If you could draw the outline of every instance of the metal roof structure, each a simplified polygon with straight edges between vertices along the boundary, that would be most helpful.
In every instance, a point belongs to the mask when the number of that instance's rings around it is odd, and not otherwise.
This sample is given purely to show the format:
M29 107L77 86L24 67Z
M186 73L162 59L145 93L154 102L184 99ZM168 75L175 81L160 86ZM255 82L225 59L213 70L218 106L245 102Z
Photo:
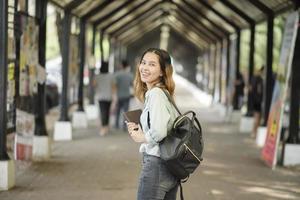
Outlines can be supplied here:
M144 33L164 24L168 24L173 30L178 32L186 37L200 48L206 48L209 43L219 40L225 36L238 30L250 27L250 23L258 23L267 19L266 11L270 11L274 15L293 9L298 0L203 0L111 0L50 0L50 2L59 7L70 12L74 15L85 20L93 25L97 30L101 30L125 43L131 41L133 37L141 36ZM184 32L177 30L183 28Z

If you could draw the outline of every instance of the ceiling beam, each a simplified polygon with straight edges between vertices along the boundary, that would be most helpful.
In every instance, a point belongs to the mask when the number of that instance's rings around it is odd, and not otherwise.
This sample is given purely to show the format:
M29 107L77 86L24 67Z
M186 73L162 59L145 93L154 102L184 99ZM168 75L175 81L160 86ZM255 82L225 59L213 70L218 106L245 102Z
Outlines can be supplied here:
M125 31L120 33L120 34L115 37L117 38L124 38L124 34L125 36L127 35L131 35L135 33L137 29L138 30L143 28L143 27L148 25L149 24L153 23L155 21L159 20L162 16L164 14L160 13L162 14L154 15L154 17L150 16L152 17L148 18L140 23L136 26L133 27L133 28L125 30Z
M139 9L142 9L140 8L144 7L152 1L148 1L144 2L144 1L140 3L129 10L118 18L111 22L105 26L101 28L104 32L105 31L110 27L116 23L124 19L128 16L131 15L131 14ZM98 24L95 25L98 26Z
M218 11L211 6L210 4L203 0L197 0L197 2L201 4L206 7L206 8L214 13L220 18L224 20L225 22L231 26L236 30L240 30L240 28L237 24L233 22Z
M131 1L133 0L128 0L126 1L122 4L107 14L94 21L94 23L93 24L97 26L98 25L104 21L115 15L117 13L126 7L133 2Z
M94 8L84 15L81 17L87 20L100 12L104 9L111 3L112 3L111 0L106 0L99 5Z
M79 6L86 1L84 0L74 0L72 1L65 6L64 9L68 11L71 11Z
M233 4L229 1L227 0L223 0L219 2L221 2L221 3L233 11L241 17L250 24L253 25L251 24L255 24L255 20L250 17L243 12L243 11L238 8Z
M204 46L202 46L196 41L188 36L179 29L173 25L174 24L170 22L168 23L167 23L173 31L174 31L180 35L185 38L190 42L198 49L203 50L204 48ZM145 34L149 32L157 27L159 27L157 26L147 31L141 32L139 32L134 38L130 40L123 44L126 46L128 46L132 44L138 40ZM162 22L159 26L161 26L163 24Z
M53 4L53 6L57 7L63 10L64 10L64 7L56 2L57 1L52 0L49 0L49 3Z
M131 30L129 30L125 33L126 35L124 36L123 34L122 38L119 38L117 39L123 43L128 43L128 41L132 41L131 42L135 41L141 37L142 37L145 32L148 32L152 30L148 30L149 28L145 29L149 31L140 31L141 29L140 27L147 27L152 24L158 22L156 21L160 21L160 25L163 24L162 19L161 21L163 14L154 19L149 22L147 21L143 21L143 23L139 25L141 26L135 28ZM203 49L206 45L207 47L206 43L204 46L203 43L204 41L198 39L192 38L188 33L188 35L181 30L181 32L180 29L180 28L174 26L173 29L177 28L176 32L180 32L179 35L180 34L184 36L182 37L188 37L186 38L200 49ZM167 24L173 24L174 22L170 23ZM193 33L198 36L194 31ZM202 46L198 46L201 44L202 44Z
M160 4L161 3L157 3L148 10L146 11L148 12L143 12L136 16L131 20L127 23L126 23L120 27L116 30L115 30L110 34L113 36L117 34L119 32L125 30L123 29L128 29L133 27L134 26L142 20L143 20L148 17L149 17L153 14L157 12L157 9Z
M173 1L170 1L177 7L178 11L178 14L182 15L181 14L180 10L181 11L191 19L195 21L202 27L203 27L203 31L208 32L214 36L214 37L219 39L220 41L222 38L222 36L221 36L215 32L215 29L210 29L212 28L206 27L208 26L202 23L204 22L202 22L195 16L189 12L182 6L178 4Z
M185 33L180 29L177 27L172 23L169 24L169 25L172 29L174 31L180 35L184 38L185 38L195 46L199 49L201 50L205 50L204 49L208 47L205 45L203 45L193 38L190 37L192 36L187 37L186 33Z
M162 16L163 13L164 12L158 9L156 9L155 12L149 12L149 17L147 14L147 18L145 15L145 18L140 18L136 20L135 20L131 22L136 22L129 25L131 26L124 26L126 27L117 32L115 32L111 34L108 34L112 37L118 37L124 33L125 33L130 30L136 26L138 26L144 22L150 21L154 19L158 19L156 18Z
M156 23L158 21L160 21L162 23L161 19L162 15L160 15L152 19L143 21L142 23L137 26L136 26L133 28L128 30L117 37L118 40L124 40L124 38L130 38L135 36L133 35L139 32L141 31L139 30L143 30L143 29L151 24Z
M185 36L190 36L190 37L195 39L200 42L204 47L205 45L205 47L209 45L209 43L201 38L198 34L193 31L187 31L190 29L184 24L181 25L185 26L183 28L179 26L179 23L183 23L181 22L176 19L175 20L177 21L172 20L172 18L168 17L167 19L171 22L173 22L169 24L172 25L174 27L175 27L183 32ZM197 39L192 36L191 33L193 33L197 38Z
M226 36L227 36L231 33L229 31L225 29L221 26L219 25L209 18L203 13L199 10L194 7L191 3L185 0L182 0L182 1L188 8L192 10L196 13L202 18L206 19L208 22L219 30Z
M176 13L176 15L173 15L177 20L184 24L185 24L186 27L189 27L189 30L193 30L198 35L205 40L210 42L213 43L217 41L217 39L212 37L209 35L204 31L200 28L199 28L194 24L190 21L189 21L183 17L183 16L179 14L181 13Z
M265 13L263 14L270 15L274 15L274 11L270 8L266 6L266 5L261 2L257 0L249 0L251 1L247 0L256 7L263 12Z
M162 25L163 24L158 18L157 20L153 22L147 26L143 29L135 32L132 36L125 38L122 43L126 46L135 42L145 35L146 33L150 32L156 28Z

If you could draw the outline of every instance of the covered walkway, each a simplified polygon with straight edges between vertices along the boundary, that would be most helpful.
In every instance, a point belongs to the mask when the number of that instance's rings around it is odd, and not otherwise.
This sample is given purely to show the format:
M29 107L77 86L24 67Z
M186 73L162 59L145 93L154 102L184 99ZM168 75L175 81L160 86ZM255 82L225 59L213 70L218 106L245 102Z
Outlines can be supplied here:
M72 141L52 143L52 158L45 162L36 162L29 165L19 160L16 178L16 188L0 193L0 200L54 200L78 200L87 199L94 200L98 199L121 200L135 199L138 175L140 168L140 157L138 153L138 145L131 140L126 133L114 130L110 135L99 137L96 121L91 121L88 128L74 131ZM240 134L238 130L238 122L225 123L216 108L199 105L199 100L186 90L186 86L177 83L176 95L180 108L196 110L204 129L205 143L204 161L202 165L184 186L185 199L190 200L204 199L209 200L217 199L228 200L236 199L251 200L270 199L275 200L300 199L300 169L295 168L289 169L279 167L274 171L267 168L259 158L260 152L248 134ZM57 113L52 113L54 119ZM188 98L189 106L185 103Z
M150 47L165 49L170 53L175 73L192 84L192 90L181 78L177 77L176 101L182 110L195 110L203 126L205 145L203 164L184 186L185 196L187 200L210 199L300 199L300 168L276 166L282 161L285 166L300 164L300 120L300 61L299 0L92 0L0 0L0 106L0 171L0 200L39 199L135 199L140 162L137 144L131 141L126 133L115 129L105 137L98 136L98 119L89 120L89 115L97 109L94 81L101 67L108 62L110 74L118 71L123 60L128 60L133 74L140 54ZM266 166L262 160L262 151L250 136L253 126L254 96L249 87L242 88L243 99L237 93L241 76L245 86L250 86L256 75L255 71L263 65L265 69L261 76L263 85L262 92L260 130L258 135L264 135L262 144ZM56 108L48 113L49 71L48 44L57 42L57 51L51 59L60 60L55 66ZM133 101L132 108L139 105Z

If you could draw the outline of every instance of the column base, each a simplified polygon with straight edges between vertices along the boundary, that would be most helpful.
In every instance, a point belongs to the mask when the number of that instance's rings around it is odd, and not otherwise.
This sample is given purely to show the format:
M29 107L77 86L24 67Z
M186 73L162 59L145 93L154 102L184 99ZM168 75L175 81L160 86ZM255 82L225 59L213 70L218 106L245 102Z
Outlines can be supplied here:
M232 122L240 122L241 118L241 111L239 110L233 110L232 115Z
M72 140L72 129L71 122L67 121L58 121L55 123L54 132L54 140L57 141Z
M33 160L37 161L41 160L45 160L49 159L51 154L50 147L50 141L48 136L34 136L33 139Z
M241 119L240 123L240 127L239 129L240 133L251 133L253 129L254 123L254 118L252 117L243 116Z
M267 135L267 127L262 126L261 125L258 129L256 137L256 144L258 147L262 147L264 146Z
M99 110L98 106L94 104L89 104L91 105L86 105L85 108L86 113L87 117L88 120L92 120L100 118L99 117Z
M225 122L232 123L239 122L241 117L241 112L238 110L233 110L232 106L229 106L225 107L225 118L224 119ZM222 111L219 113L221 114L221 112L224 112L224 111Z
M299 165L300 163L300 144L285 144L284 156L283 163L284 166L295 165Z
M8 190L13 187L15 186L15 168L14 161L12 160L9 160L5 161L0 161L0 172L1 176L0 177L0 191Z
M72 122L73 127L76 128L87 128L88 126L87 120L87 116L85 112L81 111L77 111L73 113Z
M218 103L217 105L216 103L216 107L221 117L224 118L226 117L227 111L226 107L222 104Z

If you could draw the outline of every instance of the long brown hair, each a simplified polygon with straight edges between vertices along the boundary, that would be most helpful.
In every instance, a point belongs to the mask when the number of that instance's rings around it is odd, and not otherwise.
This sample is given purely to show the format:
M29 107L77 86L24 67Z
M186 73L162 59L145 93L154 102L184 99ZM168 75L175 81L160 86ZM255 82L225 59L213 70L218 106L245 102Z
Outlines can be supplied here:
M139 70L139 66L141 63L143 59L145 54L150 52L156 54L158 57L159 62L162 73L162 76L160 82L156 87L159 87L168 91L172 98L173 98L175 87L175 83L172 76L173 72L173 68L171 64L171 60L169 54L164 50L156 48L152 48L148 49L143 53L139 63L136 69L134 84L134 93L137 98L142 102L144 102L145 96L146 90L147 92L147 88L146 84L141 81L140 73Z

